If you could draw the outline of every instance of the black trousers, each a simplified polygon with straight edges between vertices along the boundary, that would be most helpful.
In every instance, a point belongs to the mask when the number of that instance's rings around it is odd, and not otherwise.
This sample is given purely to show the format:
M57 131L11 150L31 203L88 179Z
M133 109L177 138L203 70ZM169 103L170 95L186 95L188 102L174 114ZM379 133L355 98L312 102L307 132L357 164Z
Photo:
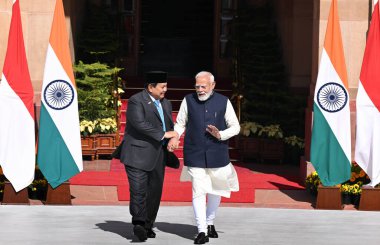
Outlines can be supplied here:
M152 171L146 171L125 165L129 183L130 197L130 213L132 216L132 224L135 225L139 224L144 226L147 228L152 228L158 212L161 198L162 194L162 190L165 170L166 154L164 154L164 160L162 163L158 163Z

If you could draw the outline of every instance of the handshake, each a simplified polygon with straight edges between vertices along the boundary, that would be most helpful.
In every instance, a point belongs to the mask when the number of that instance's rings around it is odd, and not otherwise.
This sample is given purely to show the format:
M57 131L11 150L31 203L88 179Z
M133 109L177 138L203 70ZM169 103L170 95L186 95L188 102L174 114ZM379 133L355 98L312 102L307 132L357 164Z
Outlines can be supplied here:
M164 138L169 139L170 139L167 146L167 150L170 152L172 152L176 149L178 148L180 142L179 140L179 136L177 132L175 131L167 131L169 132L165 132Z

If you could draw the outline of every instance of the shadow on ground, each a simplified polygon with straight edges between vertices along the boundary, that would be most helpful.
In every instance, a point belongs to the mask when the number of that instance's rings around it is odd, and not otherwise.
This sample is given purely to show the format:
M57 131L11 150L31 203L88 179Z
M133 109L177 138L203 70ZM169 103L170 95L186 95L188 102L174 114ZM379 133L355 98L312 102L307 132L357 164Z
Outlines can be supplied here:
M197 232L197 228L192 225L174 223L160 222L156 222L155 227L157 232L157 236L159 236L159 232L163 232L168 233L182 237L186 239L193 240ZM130 223L119 221L105 221L105 223L100 223L96 224L98 228L104 231L111 232L119 235L133 242L137 242L139 241L133 234L133 225Z
M130 223L128 223L120 221L107 221L106 219L105 223L100 223L96 224L97 227L105 231L114 233L119 235L129 240L138 240L134 237L133 232L133 225Z
M156 222L155 225L157 229L163 232L169 233L182 237L186 239L193 240L196 234L197 234L197 230L196 226L185 224L172 223L162 222Z

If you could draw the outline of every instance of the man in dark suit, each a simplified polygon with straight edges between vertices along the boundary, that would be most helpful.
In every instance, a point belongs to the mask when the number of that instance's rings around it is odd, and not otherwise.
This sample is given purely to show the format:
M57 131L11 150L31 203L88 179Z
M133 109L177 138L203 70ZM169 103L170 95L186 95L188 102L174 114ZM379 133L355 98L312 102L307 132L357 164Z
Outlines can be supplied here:
M164 98L167 88L167 74L164 72L149 72L146 74L145 89L129 98L127 112L127 121L120 159L125 166L128 178L130 189L130 212L132 216L133 231L135 235L141 241L145 241L148 237L153 239L156 235L152 229L159 208L162 190L167 152L164 148L167 147L167 139L179 136L174 130L173 132L172 109L170 101Z

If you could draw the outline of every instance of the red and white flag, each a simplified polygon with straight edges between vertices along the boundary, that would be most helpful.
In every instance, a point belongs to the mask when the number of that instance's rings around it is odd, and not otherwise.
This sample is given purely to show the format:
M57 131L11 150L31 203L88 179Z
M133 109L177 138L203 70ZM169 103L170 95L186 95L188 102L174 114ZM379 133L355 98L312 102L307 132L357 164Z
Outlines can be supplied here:
M0 124L0 162L4 175L11 183L16 191L19 191L31 184L34 178L35 160L35 136L34 107L33 102L34 94L31 82L26 57L22 29L19 1L15 0L12 7L12 16L8 40L8 44L0 86L0 113L1 117Z
M380 61L379 57L380 53L380 30L379 7L378 1L374 7L362 65L356 101L356 136L355 159L359 165L367 174L371 180L370 186L374 186L380 183L380 150L379 152L380 141Z

